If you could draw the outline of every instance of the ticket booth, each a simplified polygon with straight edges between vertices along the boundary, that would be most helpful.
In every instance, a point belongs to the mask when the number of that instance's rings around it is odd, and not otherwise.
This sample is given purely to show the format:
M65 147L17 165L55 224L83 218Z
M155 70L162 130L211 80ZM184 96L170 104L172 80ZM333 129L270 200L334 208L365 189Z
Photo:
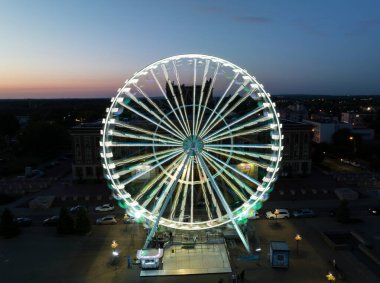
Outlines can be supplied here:
M271 241L270 244L270 262L272 267L277 268L288 268L289 266L289 253L290 253L287 242L282 241Z
M158 269L160 266L160 259L162 258L163 254L163 249L143 249L137 251L137 257L140 261L142 269Z

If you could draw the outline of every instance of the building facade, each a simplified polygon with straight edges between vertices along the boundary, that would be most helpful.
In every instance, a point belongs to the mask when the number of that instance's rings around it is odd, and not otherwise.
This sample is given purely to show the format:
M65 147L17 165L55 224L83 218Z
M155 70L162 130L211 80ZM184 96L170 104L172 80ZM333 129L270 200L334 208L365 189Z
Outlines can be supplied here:
M281 120L284 138L283 143L284 146L283 153L282 165L281 174L283 176L302 175L307 175L311 173L311 144L313 133L312 131L313 127L307 124L298 122L294 122L287 120Z
M71 129L71 133L73 144L73 162L72 166L73 178L75 180L99 180L103 179L103 173L100 158L100 147L99 142L101 137L100 132L102 126L101 122L96 122L94 123L84 123L80 125L76 126Z

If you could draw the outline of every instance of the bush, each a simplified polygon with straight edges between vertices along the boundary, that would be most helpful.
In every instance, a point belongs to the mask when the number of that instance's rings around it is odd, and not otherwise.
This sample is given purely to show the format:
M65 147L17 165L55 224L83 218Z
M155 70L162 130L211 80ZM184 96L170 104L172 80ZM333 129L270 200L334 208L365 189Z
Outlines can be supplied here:
M63 235L70 234L74 232L74 221L72 217L69 213L67 209L64 207L62 208L61 209L60 214L58 222L57 229L58 234Z
M79 234L81 235L89 233L91 231L92 227L91 221L85 208L81 207L80 207L77 213L76 220L75 231Z
M338 222L345 223L349 223L350 221L350 210L348 206L348 201L346 200L342 200L340 203L340 205L337 210L336 213L336 219Z
M10 238L18 235L20 232L18 225L14 220L14 217L11 211L7 208L3 211L3 212L1 216L0 225L0 234L5 238Z

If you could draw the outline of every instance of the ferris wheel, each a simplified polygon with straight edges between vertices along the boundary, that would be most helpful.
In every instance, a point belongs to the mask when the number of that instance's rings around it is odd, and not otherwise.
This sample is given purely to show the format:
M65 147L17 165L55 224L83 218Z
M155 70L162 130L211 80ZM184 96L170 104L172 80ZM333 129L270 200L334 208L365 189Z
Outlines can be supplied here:
M211 56L195 54L189 54L170 57L156 62L133 75L118 91L107 111L101 141L101 157L109 187L130 216L151 221L154 225L148 238L152 236L159 225L185 230L197 230L213 228L232 222L244 242L243 235L238 224L261 208L262 204L268 197L276 180L281 160L282 144L281 124L270 96L259 82L245 70L225 60Z

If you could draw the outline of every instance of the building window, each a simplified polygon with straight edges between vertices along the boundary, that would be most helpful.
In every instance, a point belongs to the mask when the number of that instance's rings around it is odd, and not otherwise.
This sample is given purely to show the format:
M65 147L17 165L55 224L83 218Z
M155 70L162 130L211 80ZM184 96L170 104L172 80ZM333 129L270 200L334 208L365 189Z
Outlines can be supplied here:
M78 178L82 178L83 176L83 169L80 167L76 167L75 170L75 176Z
M91 167L86 167L86 176L93 176L93 168Z

